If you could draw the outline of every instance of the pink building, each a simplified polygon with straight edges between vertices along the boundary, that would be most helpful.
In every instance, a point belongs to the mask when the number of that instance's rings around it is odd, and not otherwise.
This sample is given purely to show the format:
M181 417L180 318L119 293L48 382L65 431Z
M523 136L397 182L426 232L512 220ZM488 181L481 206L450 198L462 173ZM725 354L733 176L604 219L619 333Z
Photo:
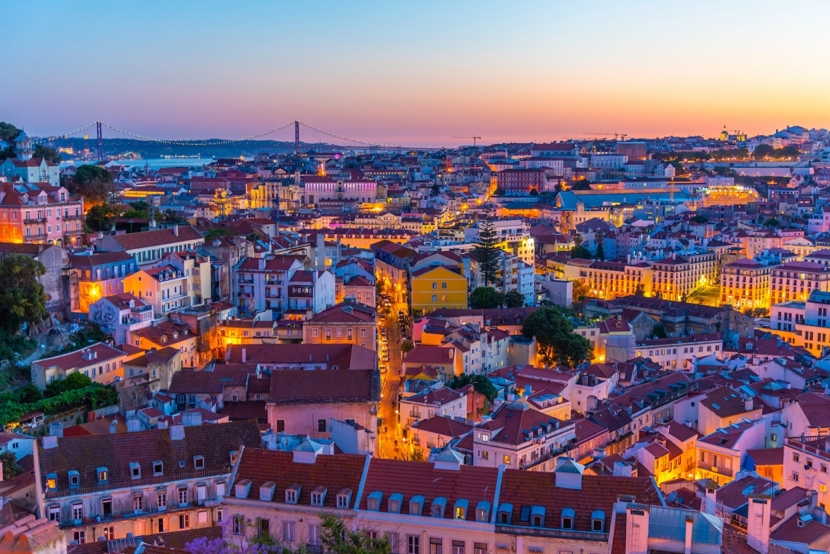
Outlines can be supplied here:
M62 186L54 186L44 183L0 183L0 241L18 243L47 243L62 246L66 244L77 244L83 232L82 220L84 216L83 199L70 199L68 191Z

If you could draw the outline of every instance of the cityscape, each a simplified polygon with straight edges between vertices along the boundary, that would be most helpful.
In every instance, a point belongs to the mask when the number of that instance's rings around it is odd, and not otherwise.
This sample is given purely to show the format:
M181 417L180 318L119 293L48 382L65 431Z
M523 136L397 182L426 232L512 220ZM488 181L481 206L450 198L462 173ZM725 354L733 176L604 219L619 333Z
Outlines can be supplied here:
M830 7L822 2L566 4L556 2L416 4L145 3L133 9L94 0L82 5L47 3L37 21L23 5L6 6L7 40L13 45L0 101L0 552L42 554L809 554L830 553L830 81L820 64Z

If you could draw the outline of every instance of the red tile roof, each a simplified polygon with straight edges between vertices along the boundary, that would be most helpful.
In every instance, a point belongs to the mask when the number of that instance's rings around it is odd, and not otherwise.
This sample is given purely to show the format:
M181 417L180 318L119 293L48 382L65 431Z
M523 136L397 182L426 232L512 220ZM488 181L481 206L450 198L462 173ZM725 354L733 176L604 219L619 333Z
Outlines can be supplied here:
M272 373L268 403L291 404L366 402L379 401L379 373L375 370L279 370Z
M178 235L176 235L173 228L160 229L122 235L116 235L111 237L126 250L134 250L159 246L164 246L183 242L198 241L203 240L202 235L192 227L183 225L178 227Z
M436 416L431 418L419 421L413 427L419 430L440 435L447 437L459 437L471 431L473 427L465 423L454 420L454 419L442 416Z

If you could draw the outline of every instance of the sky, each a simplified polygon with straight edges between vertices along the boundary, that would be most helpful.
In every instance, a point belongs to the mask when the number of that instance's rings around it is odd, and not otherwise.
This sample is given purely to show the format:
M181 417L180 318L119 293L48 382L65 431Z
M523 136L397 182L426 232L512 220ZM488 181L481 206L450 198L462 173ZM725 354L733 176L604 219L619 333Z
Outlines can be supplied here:
M625 133L632 137L698 134L713 138L724 128L765 135L788 125L830 128L830 42L827 37L830 3L826 0L567 1L487 1L352 2L196 1L144 0L133 2L51 0L33 9L31 2L5 2L1 15L6 51L0 71L0 121L9 121L33 135L63 134L98 120L141 135L169 139L244 138L297 119L339 135L386 144L446 146L472 142L456 136L482 136L481 143L544 141ZM294 139L290 129L267 138Z

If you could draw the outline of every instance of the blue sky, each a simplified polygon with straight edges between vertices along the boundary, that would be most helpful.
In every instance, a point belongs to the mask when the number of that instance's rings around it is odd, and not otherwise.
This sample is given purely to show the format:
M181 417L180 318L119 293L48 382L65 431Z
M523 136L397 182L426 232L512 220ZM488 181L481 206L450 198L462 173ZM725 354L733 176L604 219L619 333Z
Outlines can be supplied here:
M826 27L830 17L830 1L569 2L168 2L142 0L138 2L48 2L37 6L21 2L4 4L3 16L7 51L0 90L0 120L10 121L35 134L61 133L99 119L137 133L168 138L236 137L250 135L297 118L328 130L372 141L423 144L453 144L452 135L482 135L485 143L506 140L547 140L599 131L618 131L640 136L697 133L713 137L723 125L753 133L770 132L790 124L830 127L830 75L825 64L830 50Z

